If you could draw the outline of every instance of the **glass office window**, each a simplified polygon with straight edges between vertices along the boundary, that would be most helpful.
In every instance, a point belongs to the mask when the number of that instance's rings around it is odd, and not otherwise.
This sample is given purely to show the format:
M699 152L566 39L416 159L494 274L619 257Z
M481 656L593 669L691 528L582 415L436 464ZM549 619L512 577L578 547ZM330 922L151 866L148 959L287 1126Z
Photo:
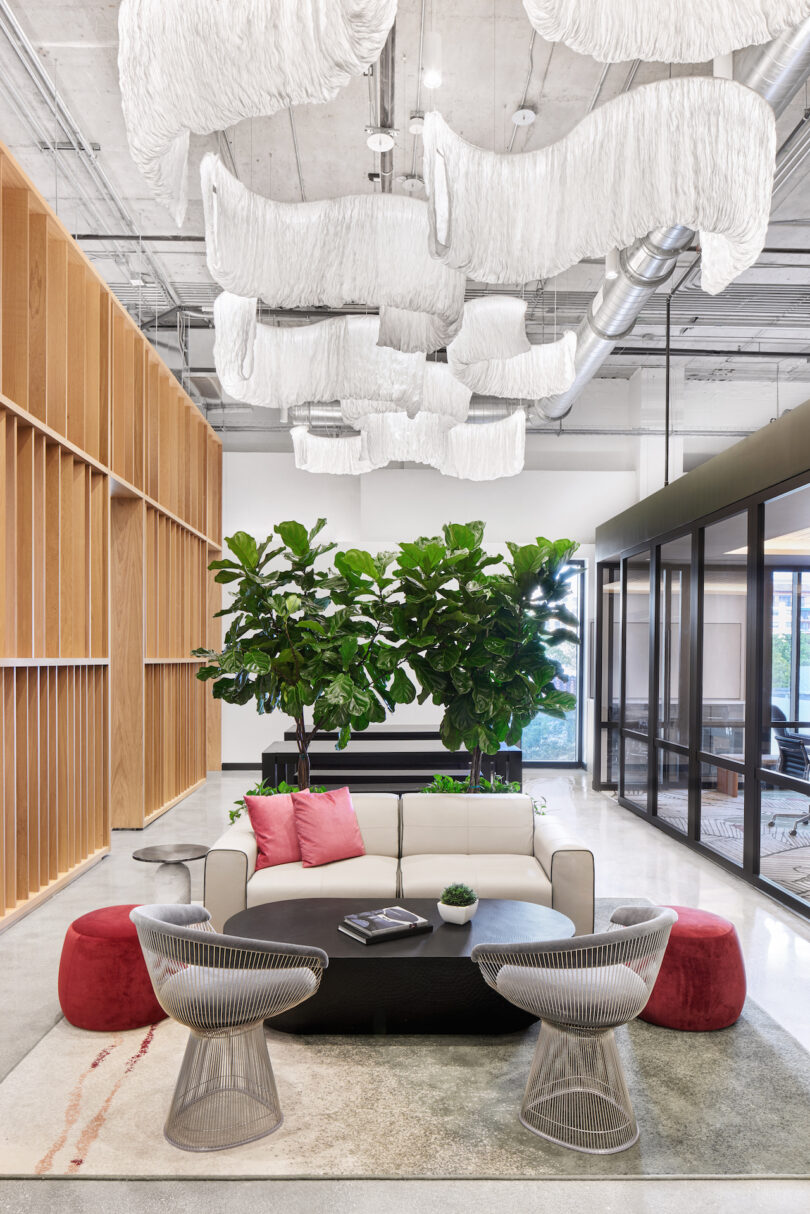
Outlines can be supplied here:
M700 841L707 847L734 863L741 866L743 861L744 812L743 774L704 762L701 766L700 787Z
M704 532L702 662L702 725L701 748L712 754L732 756L741 760L744 748L746 655L747 575L747 514L739 514L706 528Z
M689 718L691 576L691 535L662 546L660 550L659 673L659 706L657 727L659 736L665 740L684 745L688 744Z
M650 635L650 554L642 554L629 559L627 563L627 587L626 604L624 693L625 701L625 726L646 733L649 725L649 657Z
M529 763L576 764L581 762L581 726L583 703L581 680L584 638L581 627L585 573L584 565L575 565L570 568L569 589L564 605L580 622L580 644L566 642L551 650L551 656L562 666L564 674L554 682L560 689L574 694L577 699L576 706L561 720L540 713L522 733L523 761Z
M657 816L673 828L684 834L688 833L688 812L689 760L686 756L660 748L658 754L657 793Z
M759 818L760 828L760 875L791 894L810 901L810 488L803 488L766 502L764 516L764 591L763 618L766 635L763 651L762 703L763 717ZM768 781L768 771L776 773L773 781Z
M624 770L623 793L625 798L632 802L640 808L646 810L648 805L648 747L647 743L636 738L626 737L623 740Z

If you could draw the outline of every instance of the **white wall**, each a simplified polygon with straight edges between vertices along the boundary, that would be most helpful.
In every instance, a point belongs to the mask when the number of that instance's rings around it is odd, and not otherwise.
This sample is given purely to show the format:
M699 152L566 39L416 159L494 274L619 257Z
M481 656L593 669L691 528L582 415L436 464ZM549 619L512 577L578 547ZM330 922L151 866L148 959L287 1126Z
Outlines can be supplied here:
M320 515L329 520L323 535L344 545L366 547L372 550L425 534L434 534L448 521L486 520L488 542L497 545L508 539L525 542L539 535L573 538L584 546L581 555L590 561L596 526L637 500L636 469L613 471L554 470L528 471L508 480L479 484L454 480L431 470L387 468L359 478L316 476L296 470L291 455L261 453L225 452L223 464L223 532L226 536L242 529L263 537L280 521L293 518L311 526ZM263 748L280 737L290 723L277 714L261 718L251 706L223 705L223 761L227 763L258 763ZM397 721L434 723L439 719L435 707L413 705L398 708Z

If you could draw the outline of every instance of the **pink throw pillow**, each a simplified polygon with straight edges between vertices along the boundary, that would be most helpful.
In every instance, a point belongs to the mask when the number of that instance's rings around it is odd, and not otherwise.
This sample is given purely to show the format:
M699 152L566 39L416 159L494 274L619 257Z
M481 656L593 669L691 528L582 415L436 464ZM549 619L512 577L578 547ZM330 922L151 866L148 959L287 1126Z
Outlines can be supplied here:
M299 846L304 867L320 866L338 860L365 855L365 848L348 787L344 787L333 791L319 794L307 792L291 793Z
M248 795L244 798L259 850L256 865L256 871L268 867L300 861L301 855L296 829L292 798L290 794L278 794L266 796Z

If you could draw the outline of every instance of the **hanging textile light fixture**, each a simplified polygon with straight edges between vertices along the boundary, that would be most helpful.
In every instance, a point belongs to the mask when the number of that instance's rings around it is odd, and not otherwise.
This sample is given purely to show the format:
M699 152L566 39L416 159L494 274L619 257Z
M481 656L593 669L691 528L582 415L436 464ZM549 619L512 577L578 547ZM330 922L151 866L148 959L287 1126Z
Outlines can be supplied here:
M648 0L522 0L533 28L547 41L563 43L574 51L591 56L601 62L616 63L637 59L670 63L701 63L742 48L765 43L803 21L810 13L810 0L674 0L661 4Z
M486 481L517 475L524 466L526 417L520 408L504 419L486 424L454 424L450 418L423 412L412 418L403 413L384 413L365 416L356 423L361 433L348 438L314 435L304 427L295 427L291 430L296 467L312 473L361 474L382 467L391 462L417 462L434 468L444 475L475 481Z
M774 171L775 123L772 107L750 89L729 80L693 77L660 81L622 95L589 114L568 136L544 149L515 156L495 153L473 146L454 133L437 112L427 113L423 135L425 188L428 194L431 251L435 257L480 281L496 283L521 282L550 277L588 257L602 257L616 247L626 247L656 228L681 224L701 231L703 290L715 295L758 258L766 236Z
M448 364L452 374L472 391L482 395L523 399L536 399L567 390L575 378L576 333L568 330L559 341L533 345L528 340L525 329L526 301L512 296L491 295L466 302L461 330L447 348Z
M319 474L326 473L334 475L359 475L373 470L374 466L368 459L365 435L361 434L340 438L315 435L302 426L292 427L290 432L292 440L296 467L304 471Z
M459 330L464 301L465 276L430 257L428 246L428 214L426 202L401 195L386 194L347 196L305 203L279 203L252 192L229 173L218 157L210 154L203 159L201 171L208 267L213 277L227 291L247 297L261 297L269 306L292 308L316 306L340 307L351 302L380 308L378 343L405 352L432 352L446 345Z
M224 291L214 303L215 334L214 361L222 387L229 395L255 405L280 408L283 416L293 404L349 399L359 411L364 403L381 402L392 408L418 408L425 364L424 353L406 354L377 344L379 324L377 316L340 316L309 325L273 326L256 323L256 298L243 298Z
M123 109L131 154L158 199L168 207L179 226L184 220L187 203L187 176L190 132L204 134L225 129L247 117L269 116L292 105L328 101L355 76L360 76L377 60L396 15L397 0L122 0L119 12L119 77Z

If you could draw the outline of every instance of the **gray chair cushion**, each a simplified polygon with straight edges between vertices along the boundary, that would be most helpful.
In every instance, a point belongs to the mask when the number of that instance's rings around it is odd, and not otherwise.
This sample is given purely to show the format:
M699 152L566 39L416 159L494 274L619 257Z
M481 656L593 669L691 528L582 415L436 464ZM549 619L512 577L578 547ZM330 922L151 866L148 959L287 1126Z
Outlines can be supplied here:
M648 988L640 976L626 965L561 969L505 965L498 972L496 982L497 991L513 1003L545 1019L574 1026L591 1027L605 1027L626 1023L642 1010L648 999Z
M232 1028L257 1022L291 1008L314 994L319 981L310 968L298 966L294 967L248 970L187 966L172 974L160 985L159 998L165 1009L176 1019L190 1027L208 1030Z

